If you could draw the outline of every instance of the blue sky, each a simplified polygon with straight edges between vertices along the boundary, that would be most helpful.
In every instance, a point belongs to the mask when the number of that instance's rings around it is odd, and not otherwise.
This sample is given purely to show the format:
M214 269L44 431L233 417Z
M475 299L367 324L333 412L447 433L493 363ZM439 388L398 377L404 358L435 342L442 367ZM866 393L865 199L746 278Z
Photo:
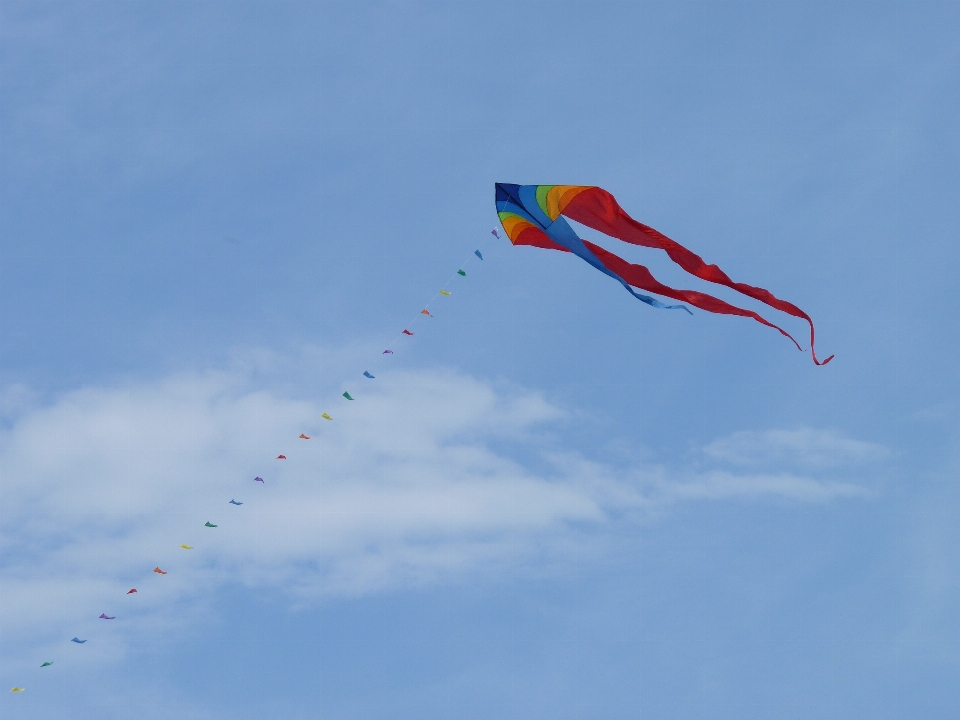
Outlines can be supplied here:
M0 374L2 478L0 588L0 680L27 692L0 697L5 717L245 718L750 718L951 717L960 699L960 530L960 413L957 365L960 10L955 3L4 3L2 11ZM736 280L767 287L815 317L820 356L838 355L822 369L774 331L742 319L652 310L576 258L494 240L493 182L602 185L631 213L718 264ZM477 246L484 255L387 363L379 352ZM612 247L671 284L703 290L650 249ZM801 338L804 325L776 317Z

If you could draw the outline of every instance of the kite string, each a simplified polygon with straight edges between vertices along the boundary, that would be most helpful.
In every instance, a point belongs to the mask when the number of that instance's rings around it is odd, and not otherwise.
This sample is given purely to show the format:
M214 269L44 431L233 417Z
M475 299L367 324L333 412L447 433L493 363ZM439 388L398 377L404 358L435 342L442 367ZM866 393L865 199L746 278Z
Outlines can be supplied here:
M469 255L459 266L458 271L453 272L446 282L441 286L441 290L445 290L457 275L462 273L465 278L466 275L465 268L470 266L474 256L478 256L481 260L483 259L478 248L475 252ZM424 308L424 310L428 309L431 304L443 293L438 290ZM412 328L421 319L422 313L414 317L410 325ZM186 549L195 549L192 547L188 547L184 542L180 547ZM217 527L217 525L213 525L207 520L206 527ZM19 686L15 686L15 692L22 692ZM106 618L106 612L99 617L107 619L115 619L113 618ZM278 459L282 458L286 459L286 455L279 455ZM137 589L133 589L125 594L129 595ZM486 242L481 242L479 247L484 247ZM159 564L154 572L156 572L160 569ZM79 641L82 645L87 640ZM495 231L492 233L499 238ZM379 359L382 363L382 355ZM241 506L244 503L236 503ZM310 439L308 436L304 439ZM43 667L47 666L46 662ZM162 574L166 574L164 571Z
M475 256L482 260L482 256L476 255L489 241L485 239L480 242L478 249L468 255L458 267L458 271L454 271L448 279L422 308L428 311L430 307L457 276L461 270L466 273L465 268L469 267ZM384 361L385 354L395 355L395 351L389 347L390 339L395 336L402 337L405 332L401 331L384 336L387 345L370 367L378 371ZM419 311L408 324L404 326L404 330L408 330L413 333L412 329L423 319L423 313ZM339 384L344 387L348 381L344 381ZM349 388L344 390L349 393ZM495 237L500 237L494 233ZM386 350L390 350L389 354Z

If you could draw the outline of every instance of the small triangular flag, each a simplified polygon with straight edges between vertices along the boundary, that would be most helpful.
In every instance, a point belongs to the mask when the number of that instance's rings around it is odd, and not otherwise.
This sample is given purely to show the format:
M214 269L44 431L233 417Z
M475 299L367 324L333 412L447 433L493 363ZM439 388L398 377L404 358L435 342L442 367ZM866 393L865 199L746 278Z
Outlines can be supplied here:
M474 253L479 259L483 260L483 257L479 250L475 250L475 253ZM494 233L495 234L496 234L495 230Z
M386 349L388 350L383 351L382 355L383 354L394 354L392 350Z
M466 272L461 269L460 268L457 272L457 274L462 276L466 276Z
M499 235L496 229L495 229L491 231L492 234L499 239Z
M328 413L324 412L325 413L322 413L321 417L328 420L332 420L333 419Z
M423 309L421 312L421 314L426 315L430 317L434 317L427 309Z
M404 329L401 333L409 336L413 336L415 334L407 329Z
M439 290L440 295L449 296L453 293L445 290Z
M45 662L39 667L46 667L51 665L54 664L52 661L50 662Z
M363 375L368 378L373 379L375 379L375 376L374 376L367 371L364 371Z
M10 692L19 693L24 692L25 688L23 688L15 686L10 691Z
M218 527L218 525L213 524L208 521L208 522L205 523L205 527L209 527L214 528Z
M307 440L311 439L311 436L306 436L305 434L301 433L299 437L300 439L304 439Z
M348 400L354 400L350 394L349 394L349 392L344 392L342 396Z

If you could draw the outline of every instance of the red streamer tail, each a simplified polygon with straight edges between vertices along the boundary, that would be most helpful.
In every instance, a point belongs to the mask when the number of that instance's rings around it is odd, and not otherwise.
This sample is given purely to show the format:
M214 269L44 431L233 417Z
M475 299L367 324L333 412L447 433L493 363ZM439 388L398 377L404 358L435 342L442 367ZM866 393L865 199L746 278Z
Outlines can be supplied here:
M632 244L664 250L672 260L689 273L701 279L728 287L771 307L808 322L810 329L811 354L816 365L825 365L833 359L833 355L822 361L816 357L814 324L810 316L793 304L778 298L766 289L732 281L717 265L705 263L702 258L662 233L631 218L619 205L611 194L597 186L578 193L564 209L562 214L589 227ZM682 296L643 285L636 285L653 292L658 292L684 301L708 311L752 317L759 322L777 329L792 340L789 334L756 314L727 304L711 296L691 291L677 291L665 286L659 286L675 293L691 294ZM643 268L636 272L638 279L659 284L644 266L632 265L612 254L606 254L633 268ZM708 305L720 303L714 307L725 309L712 309L694 301L694 297ZM590 246L596 253L596 246Z

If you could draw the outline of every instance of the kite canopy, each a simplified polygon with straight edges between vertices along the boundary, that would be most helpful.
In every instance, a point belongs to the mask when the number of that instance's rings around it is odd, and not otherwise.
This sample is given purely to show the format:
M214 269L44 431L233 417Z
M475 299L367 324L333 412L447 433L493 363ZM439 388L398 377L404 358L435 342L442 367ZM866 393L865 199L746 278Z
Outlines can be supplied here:
M646 266L631 263L593 243L580 238L565 218L571 219L593 229L631 244L664 250L672 260L689 273L701 279L728 287L778 310L807 321L810 327L811 354L816 365L826 365L834 356L821 362L816 358L813 320L792 303L781 300L765 289L732 281L717 265L707 265L702 258L656 230L633 219L622 209L612 195L599 187L556 185L521 185L496 183L496 208L503 228L514 245L526 245L574 253L600 271L621 283L634 297L653 307L689 310L683 305L667 305L650 296L637 293L634 288L656 293L714 313L749 317L782 333L802 349L790 334L752 311L737 307L703 292L675 289L658 282Z

